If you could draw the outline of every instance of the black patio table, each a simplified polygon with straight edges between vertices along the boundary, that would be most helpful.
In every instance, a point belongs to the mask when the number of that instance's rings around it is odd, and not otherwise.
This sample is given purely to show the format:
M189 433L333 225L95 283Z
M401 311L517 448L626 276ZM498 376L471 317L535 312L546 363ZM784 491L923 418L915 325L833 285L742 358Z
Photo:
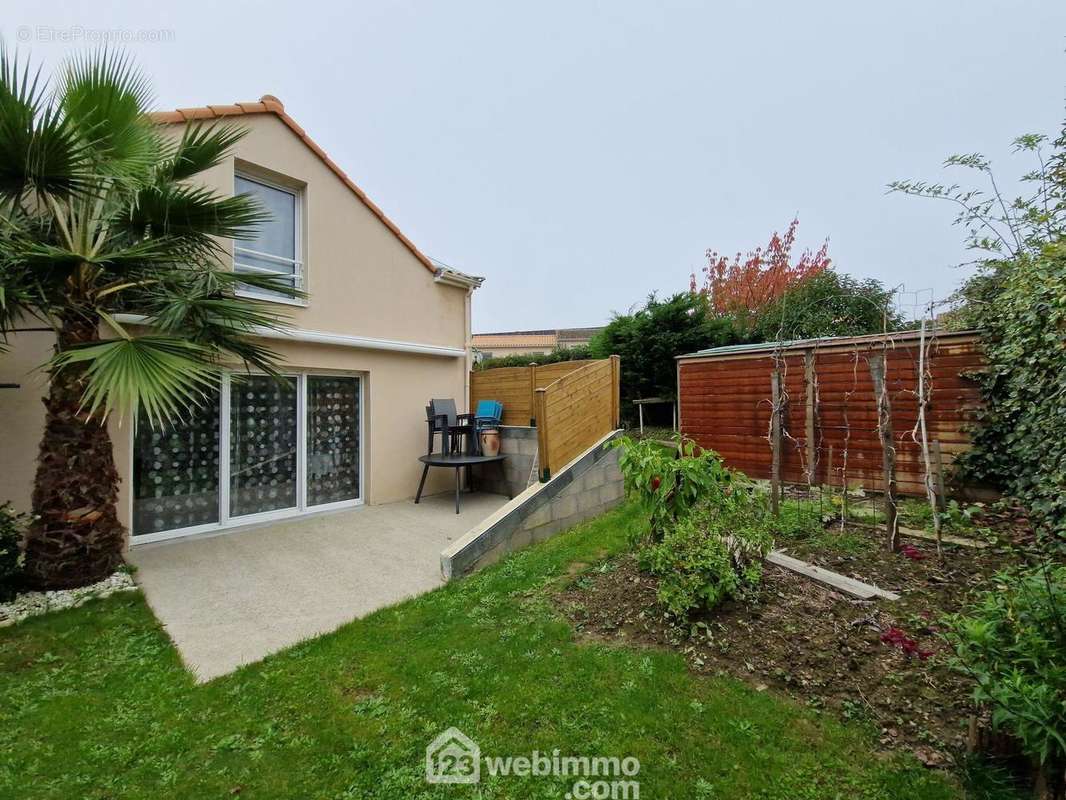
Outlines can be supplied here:
M455 469L455 502L456 514L460 514L460 472L464 467L468 468L474 465L499 462L502 464L506 456L502 454L491 456L464 454L435 453L418 457L424 466L416 497L415 504L419 503L427 475L430 467L449 467Z

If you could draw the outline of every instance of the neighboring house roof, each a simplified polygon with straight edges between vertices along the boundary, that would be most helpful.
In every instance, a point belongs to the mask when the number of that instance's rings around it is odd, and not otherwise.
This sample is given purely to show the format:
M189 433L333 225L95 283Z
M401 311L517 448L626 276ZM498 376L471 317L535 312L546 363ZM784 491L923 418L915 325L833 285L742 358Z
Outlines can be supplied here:
M193 121L258 114L274 114L320 159L411 252L431 273L438 277L445 271L438 267L414 245L384 213L351 179L337 163L333 161L285 111L283 103L276 97L268 94L261 97L259 102L240 102L235 104L182 108L171 111L154 112L148 115L155 122L161 124L181 124Z
M604 326L593 326L591 327L585 327L561 329L557 330L557 338L560 343L569 342L587 342L595 335L604 330Z
M556 337L553 332L539 332L535 334L521 333L477 334L473 335L473 342L476 347L485 348L554 347L556 343Z
M601 327L584 327L586 328L545 329L518 331L509 331L474 334L473 340L474 346L488 348L553 347L586 342L604 328Z

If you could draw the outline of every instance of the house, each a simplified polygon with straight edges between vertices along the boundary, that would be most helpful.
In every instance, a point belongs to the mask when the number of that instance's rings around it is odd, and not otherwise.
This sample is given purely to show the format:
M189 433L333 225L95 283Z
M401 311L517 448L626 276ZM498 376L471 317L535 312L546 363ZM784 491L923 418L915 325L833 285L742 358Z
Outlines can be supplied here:
M548 354L557 349L567 349L588 344L595 335L604 329L601 327L584 327L582 328L550 329L500 332L477 334L473 335L473 345L483 358L505 357L511 355L529 355Z
M432 397L453 397L465 411L471 358L470 310L472 295L483 279L438 266L419 250L287 113L281 102L268 94L258 102L181 109L152 115L169 136L178 137L191 121L220 119L241 124L248 132L226 161L201 174L206 186L222 194L253 194L273 216L252 240L227 243L235 271L278 273L309 294L304 302L278 296L256 295L286 316L284 333L268 332L292 382L287 387L262 376L233 373L224 378L217 394L181 424L162 430L114 415L109 421L120 478L119 515L135 544L359 505L385 503L412 496L422 467L415 460L425 446L425 403ZM53 334L39 329L18 334L0 364L0 382L19 385L0 391L0 414L5 421L0 496L27 510L43 422L44 376L33 370L48 358ZM438 475L428 489L444 489L448 476Z

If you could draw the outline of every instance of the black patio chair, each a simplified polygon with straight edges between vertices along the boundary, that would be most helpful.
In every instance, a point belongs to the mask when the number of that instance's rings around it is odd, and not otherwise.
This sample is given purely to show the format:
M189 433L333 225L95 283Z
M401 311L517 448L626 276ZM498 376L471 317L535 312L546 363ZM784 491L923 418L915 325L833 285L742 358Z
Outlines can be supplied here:
M432 399L426 408L428 433L427 438L427 455L433 454L434 434L441 434L441 453L461 453L463 436L468 438L466 452L471 454L476 452L475 420L473 414L458 414L454 399Z

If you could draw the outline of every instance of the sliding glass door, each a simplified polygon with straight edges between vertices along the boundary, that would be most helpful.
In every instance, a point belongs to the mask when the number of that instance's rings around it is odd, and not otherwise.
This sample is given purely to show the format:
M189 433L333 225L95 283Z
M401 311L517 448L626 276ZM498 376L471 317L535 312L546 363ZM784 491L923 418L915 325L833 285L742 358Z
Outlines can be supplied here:
M362 382L358 376L296 374L281 382L265 376L225 376L220 390L180 422L154 430L142 414L134 436L133 542L154 540L359 503L361 499Z
M306 482L308 507L348 501L359 497L360 474L359 453L360 384L357 378L324 376L307 376L307 463Z
M220 519L219 477L220 473L220 394L216 391L206 398L201 406L191 410L181 422L163 429L153 428L142 409L134 436L133 454L134 492L132 527L134 536L159 533L170 530L217 524Z
M229 427L229 517L235 517L298 507L298 399L299 377L283 382L265 376L233 377L230 382Z

